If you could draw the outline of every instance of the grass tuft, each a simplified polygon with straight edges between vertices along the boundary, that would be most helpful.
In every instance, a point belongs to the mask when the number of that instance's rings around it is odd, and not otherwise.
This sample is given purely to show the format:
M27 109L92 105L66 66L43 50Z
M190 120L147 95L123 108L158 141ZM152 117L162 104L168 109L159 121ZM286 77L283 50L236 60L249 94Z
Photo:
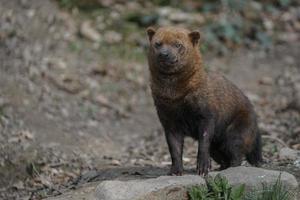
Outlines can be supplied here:
M210 177L206 180L207 188L202 187L198 186L192 187L189 191L189 196L191 200L242 200L244 195L245 189L245 185L235 186L236 187L231 186L226 178L219 175L218 175L214 178Z
M283 185L281 180L281 176L279 176L275 183L272 185L263 184L262 190L258 190L249 193L245 193L245 185L235 186L231 186L226 178L219 175L218 174L215 178L209 177L206 180L207 187L196 186L192 187L188 190L189 199L192 200L291 200L295 197L295 193L289 190Z
M275 183L276 184L271 185L263 184L262 190L250 193L247 196L246 194L245 200L291 200L294 198L295 194L294 192L290 191L282 184L281 180L281 176L279 176Z

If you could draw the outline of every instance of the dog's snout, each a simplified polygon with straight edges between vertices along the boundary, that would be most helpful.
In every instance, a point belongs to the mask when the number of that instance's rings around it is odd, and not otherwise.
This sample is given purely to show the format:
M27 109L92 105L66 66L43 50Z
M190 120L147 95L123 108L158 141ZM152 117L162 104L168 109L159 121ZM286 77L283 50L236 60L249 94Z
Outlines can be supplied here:
M170 56L168 51L162 51L159 53L159 57L162 59L166 59L170 57L168 56Z

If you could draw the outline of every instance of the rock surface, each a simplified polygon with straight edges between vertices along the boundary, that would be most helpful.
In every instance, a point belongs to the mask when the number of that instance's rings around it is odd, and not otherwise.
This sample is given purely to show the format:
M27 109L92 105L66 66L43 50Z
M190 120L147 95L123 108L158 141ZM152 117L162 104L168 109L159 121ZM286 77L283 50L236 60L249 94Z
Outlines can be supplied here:
M300 160L300 151L294 150L290 148L285 147L287 148L282 148L279 153L279 158L283 160L290 160L294 161L298 159Z
M83 36L88 39L94 42L99 42L101 40L101 36L100 35L97 31L97 30L94 29L89 21L86 21L82 23L80 28L80 32L82 35Z
M205 180L199 176L187 175L178 177L172 176L162 176L157 178L144 180L120 181L105 181L99 184L96 189L95 195L96 199L103 200L117 200L140 199L175 199L187 199L186 191L185 187L188 187L194 185L205 185Z
M262 169L262 168L249 167L239 166L241 167L230 168L220 172L211 172L210 175L214 177L215 175L220 174L226 177L231 185L236 185L245 184L247 192L248 191L250 191L254 189L258 189L262 187L262 183L269 185L271 185L276 182L279 177L279 175L283 185L292 190L297 189L298 185L296 178L293 175L286 172L282 172L273 170Z
M97 200L162 200L160 199L169 200L187 200L187 188L196 185L205 185L205 181L202 177L195 175L187 175L183 176L161 176L157 178L124 181L116 180L104 181L99 184L95 183L86 186L58 197L48 199L50 200L74 199ZM281 180L284 186L286 186L290 190L294 190L298 188L298 184L295 177L287 172L283 172L252 167L248 167L240 166L241 167L230 168L226 170L218 172L212 172L208 174L213 177L219 174L226 177L231 185L236 185L245 184L247 191L256 190L261 188L263 183L270 185L276 182L279 176L281 176Z
M97 200L94 194L95 189L97 185L97 183L90 183L92 184L87 184L84 186L80 188L73 191L73 190L56 197L47 198L47 200Z
M153 179L126 181L104 181L98 185L95 194L96 199L107 200L148 199L164 199L168 200L183 199L187 199L186 188L192 185L204 185L205 183L204 179L199 176L193 175L188 175L180 177L172 177L166 176ZM210 175L214 176L218 174L225 176L232 185L236 185L245 184L247 192L254 189L258 189L262 187L262 183L271 184L275 183L280 175L282 183L291 190L297 189L298 184L294 176L286 172L275 171L252 167L245 167L241 166L241 167L230 168L220 172L211 172Z

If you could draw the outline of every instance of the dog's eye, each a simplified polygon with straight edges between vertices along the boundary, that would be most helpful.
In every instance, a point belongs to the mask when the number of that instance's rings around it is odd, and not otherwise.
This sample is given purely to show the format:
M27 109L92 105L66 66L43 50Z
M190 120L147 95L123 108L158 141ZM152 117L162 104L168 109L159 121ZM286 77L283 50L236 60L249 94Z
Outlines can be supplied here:
M161 47L162 45L162 43L160 42L155 42L154 46L157 48Z
M175 42L175 47L178 48L178 49L182 47L182 44L177 42L176 44Z

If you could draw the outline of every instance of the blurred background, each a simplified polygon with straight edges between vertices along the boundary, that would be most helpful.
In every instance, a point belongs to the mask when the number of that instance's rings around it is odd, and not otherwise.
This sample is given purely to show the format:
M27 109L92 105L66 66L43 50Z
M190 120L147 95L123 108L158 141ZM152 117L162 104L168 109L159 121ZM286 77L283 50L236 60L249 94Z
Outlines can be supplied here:
M96 176L103 179L118 175L112 172L101 177L97 171L104 169L110 169L140 167L156 167L160 169L168 169L170 159L162 129L157 119L149 88L146 54L148 42L145 30L148 26L183 26L192 30L200 30L201 36L200 49L204 57L204 66L208 69L221 71L242 89L254 104L259 118L259 127L263 135L263 146L266 168L286 170L296 175L299 181L300 167L300 159L295 152L300 150L300 2L296 0L185 0L155 0L151 1L133 0L0 0L0 199L40 199L63 193L71 188L90 181ZM184 161L186 168L195 168L197 145L190 139L186 139Z

